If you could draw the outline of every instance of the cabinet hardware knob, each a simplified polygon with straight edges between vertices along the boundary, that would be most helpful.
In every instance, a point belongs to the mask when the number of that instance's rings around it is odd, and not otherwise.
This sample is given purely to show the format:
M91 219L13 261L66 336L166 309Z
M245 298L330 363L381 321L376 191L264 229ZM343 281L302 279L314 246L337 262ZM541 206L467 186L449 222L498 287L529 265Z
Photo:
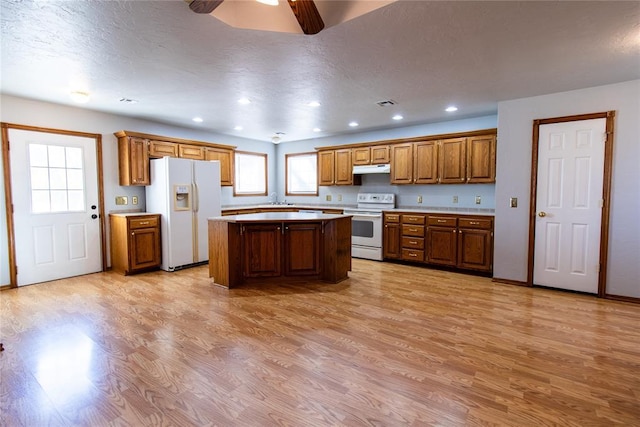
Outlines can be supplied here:
M131 232L131 235L134 236L135 234L135 232Z

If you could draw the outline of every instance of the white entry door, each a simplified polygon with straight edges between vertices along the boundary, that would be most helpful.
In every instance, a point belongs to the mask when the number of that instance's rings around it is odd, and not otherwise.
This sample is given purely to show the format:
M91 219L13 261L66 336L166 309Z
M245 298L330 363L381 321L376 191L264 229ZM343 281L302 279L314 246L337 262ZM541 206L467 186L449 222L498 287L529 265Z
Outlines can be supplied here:
M606 129L606 118L539 125L538 155L534 265L533 284L597 294L598 287L604 168Z
M102 271L101 239L98 203L98 189L96 147L96 140L91 138L16 129L9 129L12 198L14 210L13 214L17 273L17 285L25 285Z

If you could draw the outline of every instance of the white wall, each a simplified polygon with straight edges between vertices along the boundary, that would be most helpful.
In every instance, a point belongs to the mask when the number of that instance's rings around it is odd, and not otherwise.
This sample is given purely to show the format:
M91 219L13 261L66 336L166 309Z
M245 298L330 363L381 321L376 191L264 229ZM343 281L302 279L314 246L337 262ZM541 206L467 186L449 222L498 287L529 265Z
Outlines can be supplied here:
M498 148L497 152L496 217L494 260L494 277L525 282L527 277L528 243L528 215L530 207L530 187L533 120L616 110L615 126L609 245L609 257L607 269L607 294L640 298L640 84L640 80L623 83L529 98L500 102L498 110ZM509 208L509 197L518 197L519 203L518 208Z
M363 175L362 186L342 186L320 187L318 197L299 196L295 197L287 197L287 202L338 205L355 205L357 192L385 192L397 194L397 206L408 208L436 208L491 209L495 207L495 184L427 185L391 185L389 175ZM333 137L320 138L295 142L279 143L276 154L279 165L284 165L286 154L305 152L312 152L317 147L377 141L489 129L497 127L497 116L492 115L475 118L456 120L423 125L402 127L385 130L355 133ZM278 194L280 199L285 198L284 167L278 169ZM481 195L481 204L477 205L474 198ZM458 204L452 203L453 196L458 196ZM417 203L418 196L422 196L422 204ZM326 195L331 195L331 201L326 200Z
M117 139L113 133L120 130L126 130L237 146L239 150L267 153L269 161L268 168L272 172L276 167L275 149L272 143L238 138L230 136L160 124L149 121L54 104L24 99L7 95L0 95L0 121L15 124L102 134L102 143L104 182L105 212L127 209L145 209L145 200L144 187L122 187L118 183ZM0 183L2 190L0 201L0 284L9 284L8 259L8 242L6 226L6 212L5 208L3 176L0 172ZM222 205L229 205L243 203L264 203L267 197L251 197L233 198L232 187L223 187L222 196ZM129 196L129 201L133 195L139 196L140 205L116 206L115 196ZM276 175L269 172L268 183L269 189L276 189Z

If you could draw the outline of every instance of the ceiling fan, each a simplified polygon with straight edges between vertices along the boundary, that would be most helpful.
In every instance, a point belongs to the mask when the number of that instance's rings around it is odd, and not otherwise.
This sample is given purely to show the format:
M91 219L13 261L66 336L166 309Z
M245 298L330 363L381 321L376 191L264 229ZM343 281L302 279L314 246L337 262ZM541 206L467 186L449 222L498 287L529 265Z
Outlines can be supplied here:
M304 34L311 35L319 33L324 27L324 23L313 0L287 0L288 3ZM184 0L189 3L189 8L196 13L205 14L210 14L225 0Z

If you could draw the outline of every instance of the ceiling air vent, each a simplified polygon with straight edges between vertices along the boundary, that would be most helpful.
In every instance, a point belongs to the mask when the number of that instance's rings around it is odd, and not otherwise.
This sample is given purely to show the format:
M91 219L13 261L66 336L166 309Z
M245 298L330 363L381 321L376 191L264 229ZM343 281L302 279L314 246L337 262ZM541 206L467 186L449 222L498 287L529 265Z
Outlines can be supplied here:
M382 101L378 101L376 104L381 107L386 107L396 105L398 103L392 100L384 100Z

